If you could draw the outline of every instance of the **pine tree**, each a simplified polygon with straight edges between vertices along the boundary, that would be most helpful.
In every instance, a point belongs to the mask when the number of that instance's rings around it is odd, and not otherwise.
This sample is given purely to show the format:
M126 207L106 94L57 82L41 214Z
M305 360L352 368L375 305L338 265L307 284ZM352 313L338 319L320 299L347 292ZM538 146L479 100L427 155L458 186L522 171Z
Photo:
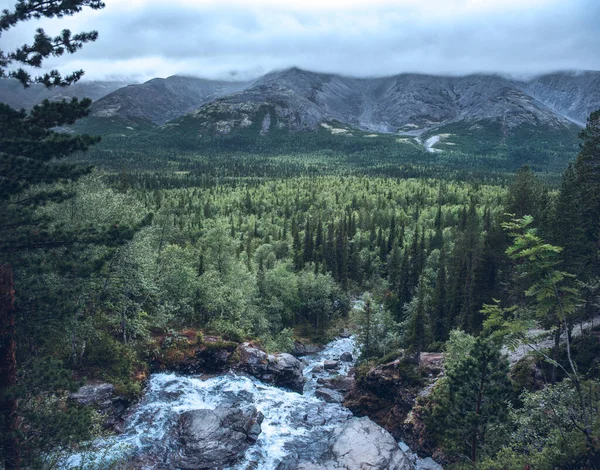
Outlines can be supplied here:
M91 100L73 100L56 102L45 101L28 112L14 110L4 104L0 104L0 345L0 381L2 401L0 408L6 412L2 415L0 434L3 450L4 469L17 469L29 463L22 460L20 433L16 433L19 413L24 420L28 415L18 411L18 399L31 390L24 384L16 389L17 373L15 332L27 321L15 321L14 299L19 293L19 285L12 285L12 266L24 266L26 252L31 250L67 248L57 267L86 275L98 270L106 261L106 257L87 264L78 258L78 247L93 244L116 246L131 238L138 227L128 227L113 221L110 228L59 226L39 216L36 209L50 202L63 202L72 195L56 183L68 183L89 172L89 168L83 168L58 162L75 152L84 151L100 140L96 137L56 133L55 128L73 123L78 119L88 115ZM26 87L33 83L41 83L47 86L66 86L79 80L84 72L78 71L64 77L55 70L33 78L23 67L40 68L45 59L75 52L85 44L98 38L96 32L73 34L68 30L63 30L59 36L52 38L39 28L31 45L25 45L12 52L0 51L0 77L10 77L18 80ZM85 6L96 10L105 7L101 1L91 0L19 0L12 11L4 10L0 18L0 35L21 22L33 19L69 16L81 11ZM53 393L56 386L65 387L65 381L44 383L47 392ZM71 438L77 435L78 426L74 422L65 424L69 429ZM28 441L30 453L36 440ZM44 188L36 187L39 183L46 183ZM76 414L68 414L75 419L79 419Z
M327 270L331 272L334 279L339 280L337 258L336 254L335 233L333 221L328 224L327 237L325 247L325 263L327 267Z
M440 249L440 257L432 305L432 320L433 336L435 341L441 342L446 340L448 335L449 329L447 290L447 280L446 255L443 240Z
M303 251L303 255L304 263L308 263L314 260L314 241L309 218L307 218L305 225L304 236Z
M489 425L502 420L506 415L507 408L504 400L509 395L510 389L508 378L508 363L503 357L498 346L486 338L478 337L475 342L469 355L465 357L454 367L448 373L448 382L450 394L450 401L445 419L444 432L455 445L459 451L467 450L473 465L477 462L480 449L484 445Z
M336 233L336 246L337 270L339 281L343 289L347 290L349 276L348 275L348 244L346 234L342 223Z
M600 110L592 113L589 117L585 129L579 134L583 142L575 163L575 167L577 175L577 185L579 193L579 202L581 209L583 229L588 240L593 247L595 261L589 269L595 274L600 274L600 268L598 264L598 253L600 249Z
M324 240L323 231L323 226L321 217L319 217L316 232L314 247L314 257L316 262L318 263L323 261Z
M430 328L427 313L430 301L429 287L425 279L422 275L416 289L416 295L406 307L407 318L405 322L404 340L404 344L406 348L413 353L413 359L416 364L419 364L421 354L428 342Z
M531 215L535 220L539 219L543 209L541 200L543 191L543 185L535 175L529 166L525 166L518 170L513 184L510 186L507 198L507 204L506 211L518 217L522 217L526 215Z
M584 223L583 204L576 170L574 165L570 164L563 174L560 191L555 203L552 227L549 238L555 244L564 248L561 257L564 270L581 276L590 269L590 264L594 259L594 247L587 237Z
M359 320L360 326L359 341L362 347L363 355L365 359L369 359L373 353L373 347L374 337L373 339L374 315L372 301L372 296L366 293L363 297L363 306Z
M294 228L292 228L293 232L293 262L295 270L298 271L302 270L304 266L304 257L299 233L297 229L294 232Z

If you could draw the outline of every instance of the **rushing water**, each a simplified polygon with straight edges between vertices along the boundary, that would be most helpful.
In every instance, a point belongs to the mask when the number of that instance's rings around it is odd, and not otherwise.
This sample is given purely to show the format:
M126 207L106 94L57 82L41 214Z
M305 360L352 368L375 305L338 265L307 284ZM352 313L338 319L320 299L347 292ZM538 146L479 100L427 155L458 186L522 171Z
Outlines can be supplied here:
M199 409L213 409L220 405L254 406L265 415L261 433L256 444L250 447L243 460L234 469L247 469L268 470L275 469L284 459L292 457L314 457L327 451L327 438L334 429L351 417L351 413L340 404L329 404L315 397L316 382L319 377L332 377L328 371L312 372L316 365L322 365L325 360L337 359L344 352L355 353L355 341L351 338L334 340L322 352L306 357L304 373L307 380L303 395L265 384L253 378L230 373L211 378L183 376L170 373L152 374L145 395L129 416L122 434L95 442L91 451L70 457L63 467L68 468L108 467L111 462L135 459L146 468L164 468L164 462L168 462L173 443L173 430L176 425L179 414L185 411ZM346 374L353 363L341 363L336 373Z
M327 360L337 360L343 352L349 352L356 358L356 345L353 338L340 338L328 344L324 351L304 357L304 374L306 381L303 395L265 384L254 378L231 373L209 378L198 376L183 376L171 373L152 374L142 401L131 411L122 434L93 442L89 452L73 455L63 463L62 469L113 469L116 462L134 462L133 467L160 470L172 467L169 463L172 450L176 447L174 432L179 416L182 412L199 409L214 409L220 405L235 405L242 408L253 406L264 414L262 430L256 443L249 448L244 457L232 470L276 470L282 462L296 458L302 461L318 458L329 450L329 438L333 430L352 417L351 412L339 404L328 404L316 397L317 380L322 377L331 377L336 374L347 374L354 362L340 362L340 367L335 371L326 371L319 367ZM417 468L442 468L425 465L429 459L422 461L412 454ZM410 450L401 442L400 447L410 454ZM124 468L132 467L126 463Z

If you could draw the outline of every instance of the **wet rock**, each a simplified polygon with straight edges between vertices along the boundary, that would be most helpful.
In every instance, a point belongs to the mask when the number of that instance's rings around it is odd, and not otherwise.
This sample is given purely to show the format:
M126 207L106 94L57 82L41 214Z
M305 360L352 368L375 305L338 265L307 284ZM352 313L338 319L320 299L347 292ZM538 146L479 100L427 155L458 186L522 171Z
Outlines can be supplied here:
M443 467L432 459L431 457L426 457L428 458L418 460L416 466L416 470L443 470Z
M196 355L196 358L200 360L200 364L203 370L214 371L221 371L228 366L230 357L232 356L232 351L226 347L220 348L211 347L200 350Z
M330 378L321 378L317 379L317 383L331 389L341 392L346 393L350 391L354 386L355 380L353 376L347 376L340 375Z
M70 394L70 400L83 406L92 406L102 414L103 418L103 426L114 430L120 432L124 416L132 401L122 396L116 396L115 385L108 383L92 383L83 386L76 392Z
M432 455L437 449L436 445L427 435L421 416L420 405L417 399L425 390L429 390L435 386L431 379L422 379L423 369L414 364L399 359L376 367L358 377L354 386L349 393L345 395L344 405L348 408L357 416L367 416L390 432L395 439L404 441L414 452ZM438 361L431 354L427 360Z
M321 398L328 403L342 403L344 398L342 394L334 390L327 388L323 387L319 388L315 391L315 395L320 398Z
M396 470L414 470L414 466L408 457L398 446L390 434L367 418L363 417L350 420L344 425L337 429L331 439L331 446L329 456L326 460L316 463L300 463L298 470L339 470L343 469Z
M344 338L349 338L353 335L351 333L348 329L344 329L339 333L339 337Z
M250 445L256 441L260 432L260 425L263 418L262 414L252 407L246 411L235 407L220 406L213 410L202 409L184 412L180 417L177 426L177 437L178 446L172 459L174 467L181 469L221 469L231 466L240 460Z
M319 346L312 344L308 343L294 342L294 349L293 354L296 356L302 356L319 353L323 348Z
M250 345L250 343L244 343L237 348L240 352L240 360L239 367L260 380L280 386L285 387L297 392L302 393L304 385L304 379L302 371L302 364L297 358L290 354L285 353L270 355Z
M338 368L339 366L339 362L337 361L331 360L328 360L324 361L324 369L327 370L334 370Z
M340 361L347 362L352 362L353 360L353 355L349 352L345 352L340 355Z
M312 368L312 372L315 373L319 373L323 371L324 369L323 365L319 364L317 364Z

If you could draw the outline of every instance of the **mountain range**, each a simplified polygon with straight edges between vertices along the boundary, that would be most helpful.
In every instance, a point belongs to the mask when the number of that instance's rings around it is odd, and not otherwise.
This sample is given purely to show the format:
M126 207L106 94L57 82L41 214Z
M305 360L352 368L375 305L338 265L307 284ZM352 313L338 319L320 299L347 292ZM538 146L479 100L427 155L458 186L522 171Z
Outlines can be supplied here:
M461 135L492 128L500 143L525 129L538 134L562 134L574 136L593 110L600 108L600 72L558 72L525 80L496 75L441 76L417 74L406 74L377 78L357 78L292 68L269 73L251 82L231 82L179 76L153 79L145 83L122 86L114 82L81 82L50 98L86 95L96 99L91 108L90 116L74 126L74 130L104 134L132 134L139 130L163 134L175 133L185 138L219 137L242 132L265 136L274 131L324 131L348 135L355 132L404 135L424 144L429 138L428 151L449 149L451 145L459 145ZM0 83L0 100L16 107L30 107L34 101L47 96L38 89L15 92L15 84L3 79ZM456 142L448 141L450 135L457 136Z

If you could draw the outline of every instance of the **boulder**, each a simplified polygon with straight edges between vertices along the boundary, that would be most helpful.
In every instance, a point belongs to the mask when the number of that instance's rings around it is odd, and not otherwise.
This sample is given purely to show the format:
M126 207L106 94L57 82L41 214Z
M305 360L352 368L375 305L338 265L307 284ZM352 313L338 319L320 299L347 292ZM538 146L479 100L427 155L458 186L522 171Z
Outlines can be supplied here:
M337 361L331 360L328 360L324 361L324 369L327 370L334 370L338 368L339 366L339 362Z
M400 449L391 435L366 417L361 418L353 418L340 428L336 429L331 441L331 449L326 460L315 463L299 463L298 470L359 470L363 469L376 470L414 470L414 466L407 455Z
M78 391L71 394L70 399L81 405L87 406L91 405L100 406L100 407L109 405L115 393L115 388L113 384L107 383L96 383L92 384L88 384L81 387Z
M314 373L319 373L323 371L324 369L323 365L319 364L318 364L314 366L311 371Z
M130 400L122 396L116 396L115 385L108 383L91 383L83 386L76 392L72 393L69 397L71 401L83 406L93 406L103 417L103 426L119 432L125 414L131 404Z
M341 331L339 335L340 338L345 338L343 339L349 338L353 335L352 334L349 330L345 329Z
M297 358L290 354L285 353L270 355L253 346L249 343L244 343L238 347L240 354L240 359L239 368L261 380L278 386L285 387L297 392L302 393L304 385L304 379L302 369L302 364Z
M319 346L313 344L307 343L303 343L296 341L294 344L294 352L293 352L295 356L302 356L319 353L323 348Z
M199 361L199 365L203 371L219 372L223 370L229 365L229 361L233 353L230 344L221 348L217 347L206 347L196 352L196 357Z
M353 355L349 352L345 352L340 355L340 361L347 362L352 362L354 358L353 359Z
M426 457L428 458L418 460L416 465L416 469L419 470L443 470L443 467L432 459L431 457Z
M320 398L321 398L328 403L342 403L344 399L343 395L337 391L324 387L319 388L315 391L315 395Z
M358 416L367 416L390 432L395 439L403 441L415 452L421 454L434 455L437 449L436 444L427 435L422 419L421 402L416 398L423 396L436 386L432 379L423 379L421 375L423 369L412 363L399 359L361 372L356 378L355 386L345 395L344 405Z
M339 375L334 377L328 378L318 378L317 381L318 384L331 389L341 392L346 393L350 391L354 386L355 381L354 376L347 376Z
M177 447L172 458L173 467L181 469L223 469L235 464L243 457L249 446L255 443L261 431L262 414L253 407L245 411L236 407L221 406L213 410L203 409L184 412L179 418L176 431Z

